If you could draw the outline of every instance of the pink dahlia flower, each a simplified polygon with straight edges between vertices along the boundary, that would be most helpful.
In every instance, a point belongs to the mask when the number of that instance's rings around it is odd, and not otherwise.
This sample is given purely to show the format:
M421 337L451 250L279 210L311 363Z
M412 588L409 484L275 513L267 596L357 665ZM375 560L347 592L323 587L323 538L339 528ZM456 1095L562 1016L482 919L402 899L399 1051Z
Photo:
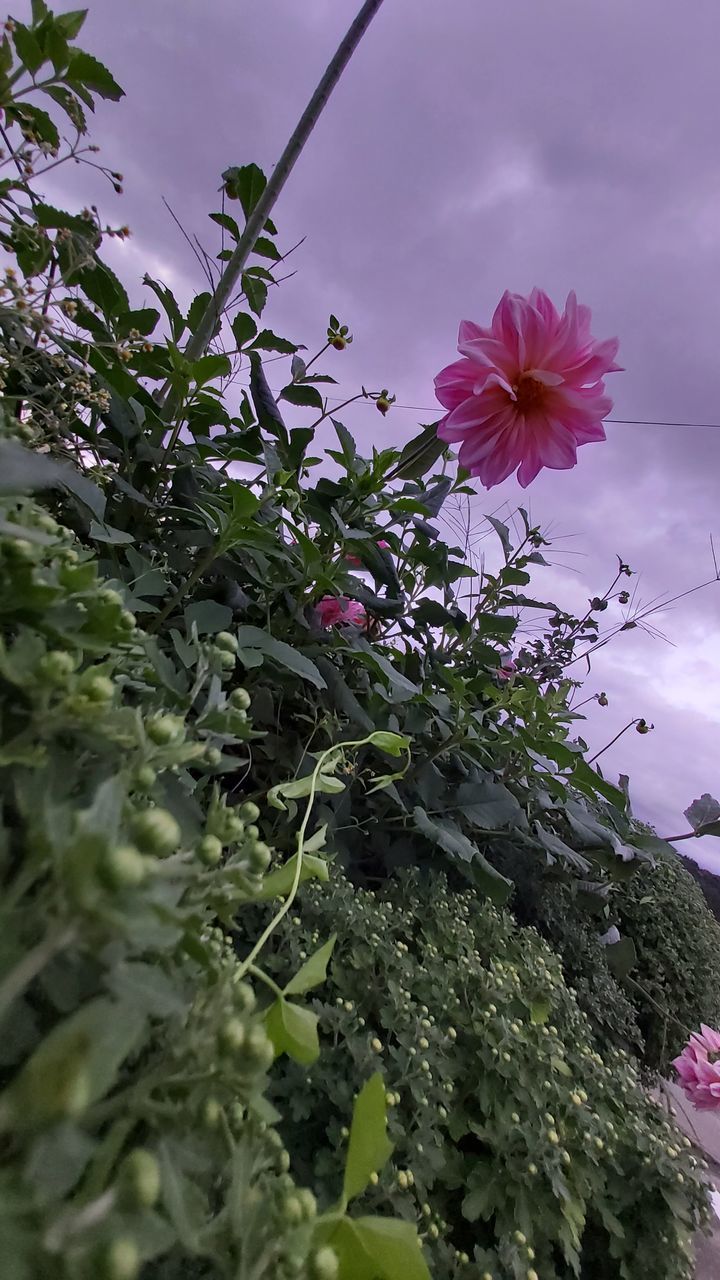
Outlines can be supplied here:
M681 1086L688 1097L698 1109L713 1109L720 1108L720 1033L701 1023L701 1032L692 1034L689 1042L678 1057L672 1063L680 1079Z
M365 625L367 617L364 607L360 603L345 596L336 597L329 595L322 598L316 606L315 611L316 620L321 627L328 628L333 626L353 624L359 626Z
M442 370L435 379L436 397L449 412L438 426L438 437L449 443L460 443L459 462L488 489L502 482L515 470L521 487L527 487L543 467L566 470L576 464L578 445L606 439L601 420L610 412L613 403L604 393L603 375L622 369L615 362L619 340L595 341L590 332L591 309L578 304L574 292L569 293L563 315L559 315L546 293L534 288L528 298L506 292L497 307L489 329L465 320L459 326L458 349L462 358Z

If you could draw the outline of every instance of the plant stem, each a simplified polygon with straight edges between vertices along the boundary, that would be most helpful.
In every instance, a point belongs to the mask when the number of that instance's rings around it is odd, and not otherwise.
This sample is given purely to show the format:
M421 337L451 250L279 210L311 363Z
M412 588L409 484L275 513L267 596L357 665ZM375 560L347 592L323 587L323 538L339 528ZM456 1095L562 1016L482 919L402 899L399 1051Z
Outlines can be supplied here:
M276 165L261 197L249 216L243 233L185 350L185 358L191 362L197 360L206 350L218 319L221 315L261 232L288 178L341 75L373 18L382 4L382 0L366 0L330 62ZM163 408L170 411L164 416L167 421L173 416L169 401Z
M587 761L588 765L592 764L601 755L606 751L630 728L639 722L639 718L630 721L610 742Z
M204 557L199 560L188 577L181 585L164 607L146 627L146 632L151 635L157 632L179 602L209 567L219 554L219 545L215 544L208 549Z
M672 843L693 838L699 838L702 833L697 831L691 831L689 832L668 837L658 837L666 843Z
M23 958L8 974L0 986L0 1016L34 979L51 959L75 939L75 929L66 925L52 931L36 946L26 954Z

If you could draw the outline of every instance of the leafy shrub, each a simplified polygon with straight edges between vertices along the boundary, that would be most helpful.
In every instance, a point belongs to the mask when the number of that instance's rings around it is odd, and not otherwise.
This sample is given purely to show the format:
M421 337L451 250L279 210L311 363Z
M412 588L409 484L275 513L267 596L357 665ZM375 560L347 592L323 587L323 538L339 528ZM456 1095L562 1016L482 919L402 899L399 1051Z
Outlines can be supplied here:
M254 738L245 690L226 688L238 661L234 638L220 633L211 643L198 640L196 623L175 634L172 657L141 633L118 592L99 577L95 560L42 508L23 500L0 508L0 814L0 1114L2 1279L132 1280L146 1261L162 1258L158 1275L211 1277L312 1276L322 1280L323 1231L348 1226L342 1214L316 1219L314 1197L296 1188L265 1090L274 1052L253 988L223 929L246 903L288 894L293 866L271 868L273 853L258 836L259 809L238 790L229 806L216 781L246 767L248 744ZM407 1254L419 1280L426 1274L413 1232L397 1223L396 1263ZM337 1257L325 1251L325 1273L337 1267Z
M690 1236L703 1215L704 1194L698 1166L687 1142L643 1091L636 1072L624 1051L595 1052L588 1023L564 984L558 960L533 929L522 929L471 891L452 893L441 877L408 873L377 897L336 876L330 892L308 887L269 968L278 980L309 953L330 927L338 933L329 981L316 1005L324 1035L322 1058L312 1071L288 1061L283 1079L275 1077L274 1090L286 1113L280 1129L299 1170L323 1202L331 1198L343 1157L345 1113L354 1090L380 1063L386 1080L393 1159L363 1198L369 1209L387 1197L398 1215L421 1224L434 1276L571 1277L636 1280L646 1274L674 1280L692 1274Z
M645 1060L651 1067L664 1071L686 1041L688 1030L697 1029L702 1021L716 1027L720 1022L720 926L709 908L701 890L682 860L658 841L656 866L639 868L613 898L611 919L616 919L621 933L632 940L637 958L628 977L629 991L645 1043Z
M720 1016L720 928L683 861L666 843L647 833L639 838L656 861L639 863L615 882L605 901L574 891L572 886L552 883L521 854L502 861L503 870L515 879L512 909L521 922L536 926L560 956L566 980L573 989L599 1044L620 1044L638 1056L647 1071L668 1073L672 1059L686 1041L688 1032L703 1022L716 1025ZM628 952L619 972L613 965L613 953L600 939L614 925Z
M491 568L473 554L468 509L473 490L453 474L435 423L405 446L360 455L343 423L333 418L332 479L317 472L316 430L331 418L322 387L335 379L315 362L329 349L341 352L352 337L334 315L310 359L301 345L261 326L274 264L281 260L277 228L268 218L207 345L198 336L211 295L200 291L185 314L163 282L145 278L157 305L137 307L101 256L105 238L128 233L102 223L96 207L70 212L47 205L37 182L49 160L83 159L87 108L123 93L109 71L75 44L85 11L56 16L33 0L29 24L8 22L0 51L0 98L12 175L0 184L1 242L18 268L8 268L0 296L0 481L3 494L48 489L63 529L31 503L9 505L3 515L0 666L4 843L1 945L4 1237L1 1265L12 1279L128 1280L145 1260L165 1280L312 1273L312 1280L421 1280L411 1180L433 1201L421 1217L441 1274L463 1264L479 1237L478 1264L534 1280L579 1265L585 1275L637 1275L640 1245L659 1274L682 1274L700 1196L689 1158L648 1110L622 1057L593 1058L586 1025L534 937L472 900L409 882L416 904L395 947L389 947L407 904L394 902L395 923L374 898L338 887L331 907L307 900L319 915L307 938L301 915L285 922L275 958L284 989L255 966L259 944L247 903L289 893L305 872L325 876L329 848L358 881L381 885L398 867L450 868L501 904L512 881L504 872L515 852L603 904L620 873L646 858L622 790L585 760L586 743L572 737L568 665L606 643L601 618L631 572L622 562L609 589L577 617L525 592L547 541L521 507L508 525L488 516L500 552ZM388 1206L378 1190L365 1191L388 1154L376 1075L358 1097L344 1177L334 1128L349 1123L355 1089L382 1057L390 1072L399 1169L390 1200L399 1218L347 1218L349 1200ZM212 284L246 235L265 176L252 163L224 174L224 197L238 203L209 215L221 230ZM271 1052L292 1052L302 1066L276 1088L277 1101L293 1109L291 1139L330 1209L314 1219L312 1198L295 1191L267 1096ZM338 947L336 1043L317 1075L317 1022L304 994L322 981L330 946L322 909L347 922ZM346 1038L347 1002L357 1001L367 1025L406 1036L385 1055L360 1024ZM458 999L456 1054L432 1049L441 1011ZM262 360L286 358L290 364L277 400L267 386ZM231 955L225 937L238 917L245 959ZM69 116L77 136L66 144L50 112ZM315 791L319 825L300 852ZM347 955L353 921L364 972ZM235 399L227 391L241 368L250 385ZM377 778L370 749L387 754L387 773ZM546 620L522 638L524 610ZM394 397L362 389L384 414ZM521 998L497 1015L517 976ZM96 166L117 191L123 179L104 165ZM548 1002L561 1030L543 1025Z

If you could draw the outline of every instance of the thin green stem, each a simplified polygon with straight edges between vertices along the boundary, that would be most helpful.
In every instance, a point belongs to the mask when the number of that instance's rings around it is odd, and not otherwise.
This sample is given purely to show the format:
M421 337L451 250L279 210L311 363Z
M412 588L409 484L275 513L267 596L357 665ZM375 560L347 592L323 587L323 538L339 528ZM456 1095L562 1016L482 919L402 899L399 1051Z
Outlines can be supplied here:
M153 619L145 629L148 634L156 633L177 605L194 585L217 557L220 552L220 544L216 542L197 563L190 574L159 613Z
M588 765L592 764L596 760L613 745L626 732L635 725L640 722L640 717L632 720L608 743L599 751L587 761Z
M264 983L278 998L282 998L284 993L275 981L261 969L255 965L251 965L249 971L251 975Z
M28 952L23 958L8 974L0 985L0 1019L13 1001L18 998L55 955L64 949L74 940L76 933L75 927L63 926L50 931L43 940Z
M373 734L361 739L334 745L320 755L311 775L309 794L303 819L297 835L297 862L290 892L283 904L265 929L245 960L241 963L238 973L238 980L251 970L255 961L272 934L289 911L295 899L301 880L305 838L314 803L317 786L320 775L329 758L341 751L351 748L359 748L372 742Z

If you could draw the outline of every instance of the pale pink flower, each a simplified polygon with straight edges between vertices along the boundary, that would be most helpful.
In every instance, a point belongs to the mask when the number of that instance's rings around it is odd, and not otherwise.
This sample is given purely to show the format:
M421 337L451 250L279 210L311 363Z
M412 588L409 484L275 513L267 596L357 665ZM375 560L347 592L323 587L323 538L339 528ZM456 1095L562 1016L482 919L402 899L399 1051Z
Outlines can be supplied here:
M362 562L359 556L352 553L350 553L345 556L345 560L348 566L352 568L362 568ZM384 540L378 540L376 546L381 549L390 549L388 542Z
M606 439L601 420L609 414L613 403L604 393L603 375L622 368L615 363L619 340L596 341L590 333L591 309L578 304L574 292L569 293L564 313L559 315L546 293L534 288L528 298L506 292L497 307L489 329L465 320L459 326L458 349L462 358L442 370L435 379L436 396L449 412L438 426L438 436L447 443L460 443L459 463L489 488L500 483L516 470L519 484L525 488L543 468L566 469L576 465L578 445Z
M501 666L495 670L496 677L503 682L509 681L513 676L517 668L515 662L511 659L507 659Z
M701 1032L692 1034L689 1042L678 1057L672 1063L680 1079L681 1086L688 1097L698 1109L720 1109L720 1033L701 1023Z
M361 626L365 625L367 617L364 607L360 603L345 596L336 597L329 595L322 598L315 607L316 620L321 627L328 628L333 626L354 625Z

